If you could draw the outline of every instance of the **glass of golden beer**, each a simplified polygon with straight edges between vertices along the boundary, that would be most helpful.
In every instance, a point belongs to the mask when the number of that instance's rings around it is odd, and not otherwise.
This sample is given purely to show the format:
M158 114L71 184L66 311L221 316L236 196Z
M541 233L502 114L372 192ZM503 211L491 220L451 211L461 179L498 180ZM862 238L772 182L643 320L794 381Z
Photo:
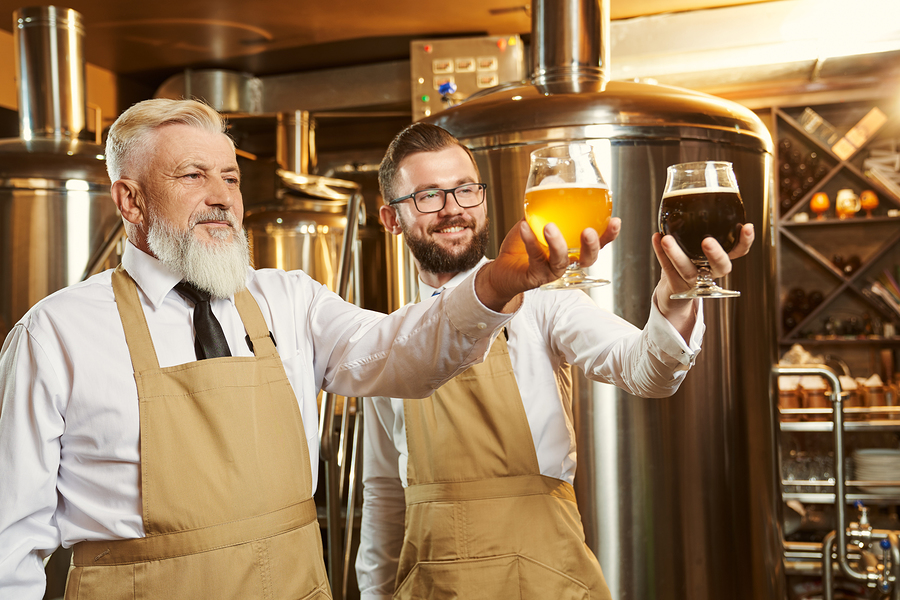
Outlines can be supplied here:
M542 289L579 289L608 284L609 281L589 276L579 264L581 241L581 234L586 227L594 228L601 237L610 222L612 208L611 193L596 164L592 148L589 144L581 142L568 142L547 146L531 153L530 172L526 186L524 208L527 222L542 244L547 245L543 230L546 223L555 223L565 238L568 247L569 264L562 278L554 282L543 285Z
M671 299L706 298L723 298L740 296L740 292L721 288L714 282L708 261L701 248L702 241L708 237L715 238L726 252L730 252L737 244L742 226L746 221L744 208L731 163L722 161L701 161L674 165L667 167L667 178L659 211L659 231L665 235L672 235L682 249L699 270L694 288L685 292L671 295Z

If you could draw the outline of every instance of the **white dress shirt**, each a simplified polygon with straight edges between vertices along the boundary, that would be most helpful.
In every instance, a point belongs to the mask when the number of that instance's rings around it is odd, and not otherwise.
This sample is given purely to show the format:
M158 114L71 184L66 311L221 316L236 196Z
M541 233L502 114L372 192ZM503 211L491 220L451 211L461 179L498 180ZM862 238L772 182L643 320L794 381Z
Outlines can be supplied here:
M144 536L140 491L139 409L133 369L111 286L111 270L49 296L32 308L10 332L0 354L0 598L40 600L46 587L42 559L61 544L67 547L84 540L127 539ZM257 301L270 329L301 410L310 455L313 486L318 479L317 394L322 389L353 397L380 393L425 397L446 380L484 357L492 332L511 317L493 312L477 301L472 280L459 287L459 291L387 316L363 310L344 301L300 271L248 270L247 287ZM135 280L161 368L195 361L191 305L171 288L181 279L155 259L127 243L122 264ZM222 325L234 356L252 356L233 299L214 300L211 307Z
M697 319L688 344L659 311L654 298L649 319L643 331L596 305L586 294L572 290L526 292L523 305L507 326L510 358L535 446L541 474L573 483L576 464L576 447L569 393L563 389L560 377L567 365L576 365L592 380L616 385L634 395L644 397L668 397L676 391L695 360L705 328L700 301L696 303ZM364 399L363 505L361 541L356 563L357 577L363 600L391 598L403 537L408 454L402 399L377 397ZM459 273L441 289L455 288L470 272ZM436 290L419 280L420 297L428 299Z

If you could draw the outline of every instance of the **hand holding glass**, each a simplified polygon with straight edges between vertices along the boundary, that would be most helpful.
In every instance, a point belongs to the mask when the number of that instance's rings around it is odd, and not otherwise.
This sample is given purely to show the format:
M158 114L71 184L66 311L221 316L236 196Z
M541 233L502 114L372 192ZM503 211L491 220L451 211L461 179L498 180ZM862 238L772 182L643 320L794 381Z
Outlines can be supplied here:
M670 295L674 299L738 297L740 292L720 288L713 280L709 262L702 250L701 243L706 237L713 237L727 254L737 245L742 225L747 220L731 162L708 161L677 164L667 167L667 178L659 211L659 229L662 234L672 236L699 270L694 288L685 292Z
M555 223L564 237L568 248L569 264L565 273L561 279L541 286L542 289L577 289L609 284L607 280L590 277L579 265L581 241L581 233L588 227L595 229L601 237L606 230L612 213L611 194L596 165L592 147L588 144L579 142L551 145L532 152L530 171L526 186L524 207L527 222L541 243L547 246L543 231L545 224Z

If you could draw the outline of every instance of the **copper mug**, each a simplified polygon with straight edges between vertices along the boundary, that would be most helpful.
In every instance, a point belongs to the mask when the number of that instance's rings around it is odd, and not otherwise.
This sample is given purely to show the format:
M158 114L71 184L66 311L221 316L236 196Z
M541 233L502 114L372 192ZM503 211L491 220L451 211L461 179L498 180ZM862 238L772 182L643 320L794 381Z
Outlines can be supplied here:
M801 408L800 393L796 390L779 390L779 409L797 409ZM799 421L802 417L797 414L784 414L780 417L782 421Z
M883 386L868 386L866 390L866 406L872 408L884 407L887 406L884 388ZM887 418L887 414L880 412L872 412L869 416L870 419L883 419Z
M805 390L803 400L804 408L811 409L831 408L831 404L826 395L826 390L822 389L815 389L811 390ZM826 414L814 414L807 415L806 419L810 421L830 421L832 417Z

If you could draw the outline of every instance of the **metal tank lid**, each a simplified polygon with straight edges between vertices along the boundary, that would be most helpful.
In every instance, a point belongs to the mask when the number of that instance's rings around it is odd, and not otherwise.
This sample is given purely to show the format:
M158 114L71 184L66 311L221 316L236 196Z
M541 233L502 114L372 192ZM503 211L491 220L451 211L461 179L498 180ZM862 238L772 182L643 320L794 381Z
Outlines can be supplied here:
M575 80L537 85L517 83L487 90L425 120L448 130L474 149L567 139L617 139L622 140L697 139L738 145L772 153L772 140L767 128L752 111L737 103L699 92L670 86L620 81L607 82Z
M86 182L91 189L98 187L108 188L110 183L105 164L104 146L82 140L37 138L33 139L9 138L0 141L0 187L65 189L67 180L80 180Z

